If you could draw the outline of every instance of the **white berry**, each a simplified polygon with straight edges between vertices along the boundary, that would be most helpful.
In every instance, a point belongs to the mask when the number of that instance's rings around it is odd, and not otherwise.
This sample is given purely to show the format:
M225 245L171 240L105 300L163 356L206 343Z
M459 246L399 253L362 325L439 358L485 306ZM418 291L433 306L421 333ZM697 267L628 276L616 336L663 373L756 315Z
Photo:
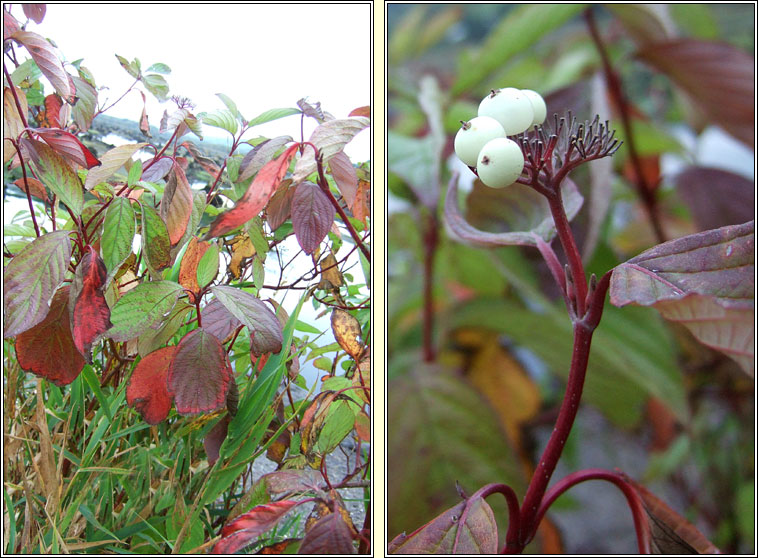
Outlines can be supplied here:
M478 111L478 116L489 116L496 119L504 128L506 135L515 135L525 131L530 127L534 119L534 111L531 100L520 90L515 88L503 88L492 92L481 101Z
M458 157L466 164L471 167L476 166L479 153L484 145L492 139L505 137L505 132L501 124L493 118L479 116L465 122L457 133L454 142L455 151Z
M546 118L547 110L545 102L541 95L533 90L523 89L521 93L525 94L530 101L532 105L534 113L534 117L532 122L529 127L536 125L542 124Z
M502 188L514 183L521 173L524 167L524 158L522 152L517 143L507 138L496 138L487 143L480 152L477 164L477 173L481 181L486 185L493 188Z

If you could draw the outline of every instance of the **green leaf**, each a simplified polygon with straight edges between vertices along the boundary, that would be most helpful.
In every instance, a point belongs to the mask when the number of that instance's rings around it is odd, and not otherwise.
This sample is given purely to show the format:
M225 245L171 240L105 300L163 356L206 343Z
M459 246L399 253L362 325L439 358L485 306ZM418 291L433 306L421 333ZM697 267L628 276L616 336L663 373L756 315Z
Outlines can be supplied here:
M390 130L387 134L387 160L388 170L403 179L418 198L426 203L430 203L433 198L436 204L437 192L433 185L439 183L439 171L436 163L438 159L437 144L431 136L426 136L422 138L410 138L395 133Z
M141 66L138 59L136 59L131 63L125 58L117 54L115 55L118 60L120 64L132 77L137 78L140 76Z
M225 105L230 112L236 117L241 117L241 116L235 102L229 97L223 93L217 93L217 95Z
M562 25L584 9L585 4L531 4L517 6L493 29L473 60L459 68L458 77L452 88L452 96L457 97L481 84L493 72L502 66L506 61L522 52L526 52L541 38Z
M168 99L169 87L164 77L158 74L146 74L142 80L146 88L152 94L160 101L164 101Z
M474 490L494 480L510 485L516 492L522 494L525 487L524 477L517 454L507 441L494 413L478 393L461 377L438 365L414 363L403 376L390 381L388 387L388 416L393 417L387 440L387 473L393 480L388 487L388 532L393 534L416 527L459 501L454 487L457 481L467 490Z
M121 169L130 158L148 143L137 143L124 145L108 150L101 158L101 166L90 168L85 181L85 189L90 190L99 183L107 180L120 169Z
M155 209L146 204L140 202L142 215L142 227L141 231L142 249L146 264L151 273L155 276L161 271L171 264L170 243L169 233L165 224Z
M4 271L3 281L4 309L4 337L11 337L23 332L42 322L49 312L49 302L65 277L71 257L71 246L70 231L55 231L42 236L31 242L9 262Z
M314 449L324 455L331 453L353 429L355 421L356 407L357 406L345 400L336 400L329 405L322 429L319 434L317 442Z
M115 341L126 341L136 338L149 328L157 325L169 315L177 300L183 291L180 284L169 281L153 281L141 284L126 293L119 299L111 310L111 320L113 327L105 334Z
M132 244L135 232L135 215L129 200L125 198L116 197L111 202L106 211L101 241L101 253L108 273L111 278L132 251Z
M82 131L87 131L90 127L94 117L97 107L97 90L88 82L83 79L73 75L71 78L76 88L76 94L77 100L72 109L72 116L75 122Z
M19 143L22 151L26 151L40 181L54 193L77 217L81 215L84 203L82 184L77 175L63 157L46 144L39 141L22 138Z
M155 72L161 74L167 75L171 73L171 70L169 66L163 63L158 62L151 65L147 70L149 72Z
M251 127L296 114L300 114L300 110L296 108L279 108L277 109L271 109L264 112L247 123L250 128Z
M209 113L202 113L198 115L202 120L204 124L226 130L233 136L237 133L238 127L238 123L234 115L230 110L222 109Z
M219 269L219 249L217 243L212 243L203 255L198 264L196 273L198 284L201 288L204 288L212 282L217 276Z
M133 162L129 170L127 181L127 186L132 187L140 180L142 173L142 161L138 159Z

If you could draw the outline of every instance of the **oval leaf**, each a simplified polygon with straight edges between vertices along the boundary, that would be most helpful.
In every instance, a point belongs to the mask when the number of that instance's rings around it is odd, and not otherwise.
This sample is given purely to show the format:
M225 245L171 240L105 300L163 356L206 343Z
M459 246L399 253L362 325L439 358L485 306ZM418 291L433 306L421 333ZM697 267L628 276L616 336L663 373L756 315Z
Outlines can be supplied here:
M394 554L466 554L470 555L489 554L496 554L498 544L497 527L492 510L483 498L478 498L473 502L462 502L437 517L408 536L399 536L389 544L389 553ZM464 525L459 524L467 504L468 508Z
M70 325L68 304L69 287L63 287L55 293L48 313L44 320L32 328L18 335L15 345L16 355L21 368L43 377L59 386L70 384L77 378L85 363L84 359L74 344Z
M708 117L752 149L754 141L754 81L755 61L749 54L736 47L724 42L716 42L687 38L664 42L658 41L640 50L638 54L640 58L668 76L692 98Z
M280 136L267 140L256 146L245 155L240 164L237 182L243 182L257 173L265 164L271 160L277 151L293 140L290 136Z
M360 324L356 318L346 311L340 309L336 309L332 312L331 319L331 325L335 338L339 344L354 360L359 361L363 350L363 344L361 338L362 333Z
M86 190L90 190L98 184L107 180L115 173L136 153L147 143L138 143L136 144L129 144L113 148L105 153L102 157L100 166L89 171L84 186Z
M329 169L339 190L348 206L352 207L355 201L358 185L358 178L356 169L344 151L340 151L328 163Z
M181 285L170 281L152 281L141 284L124 294L116 303L111 310L111 319L113 326L107 333L109 337L115 341L123 342L136 338L149 328L159 323L170 313L182 291Z
M229 286L215 286L211 289L217 298L231 314L247 327L251 335L251 351L256 355L267 353L277 353L281 351L283 342L283 333L281 324L272 310L263 302L249 293Z
M76 76L72 76L72 80L76 88L76 94L77 100L72 109L72 116L74 121L81 131L88 131L91 125L97 108L97 92L93 85L81 78Z
M179 272L179 283L186 289L194 293L199 293L200 289L198 282L198 267L201 260L211 244L210 242L198 241L197 237L193 237L188 244L181 262ZM194 294L190 301L194 303Z
M91 246L89 246L77 269L78 281L81 285L81 289L77 295L72 314L72 327L74 342L77 348L89 364L92 362L91 353L91 345L112 326L110 319L110 310L106 302L103 292L107 275L106 267L103 261Z
M12 38L25 47L43 74L51 83L59 95L68 101L71 98L72 92L70 85L69 77L55 51L54 47L43 37L35 33L21 30L18 30L13 33Z
M60 154L79 165L87 169L100 165L100 161L72 134L58 128L39 128L34 131L52 148Z
M296 151L298 144L294 144L282 153L278 158L266 163L256 176L243 196L232 209L218 216L211 226L205 239L221 236L233 230L258 215L265 207L287 171L290 162Z
M353 546L351 530L339 513L329 513L315 522L307 531L298 552L300 554L315 554L344 555L355 554L355 547Z
M219 299L215 298L203 308L201 313L203 328L209 333L215 336L222 342L226 341L237 328L243 325L233 314L229 312Z
M167 385L167 378L169 366L177 350L177 346L169 346L154 351L142 358L135 368L127 386L126 395L128 404L136 409L149 424L155 425L166 419L171 409L172 399L168 392Z
M199 328L186 334L180 342L169 368L167 380L169 393L174 396L177 412L183 415L212 411L223 407L226 402L226 397L234 377L224 347L216 337Z
M82 185L77 175L62 156L57 153L48 145L39 141L22 138L19 143L23 152L27 155L35 169L38 177L45 186L51 189L68 208L77 216L81 215L84 203Z
M755 186L753 181L744 177L722 169L691 166L676 176L676 184L677 192L690 209L698 229L702 231L729 225L735 225L747 222L754 216L755 198Z
M297 187L292 199L291 214L294 231L299 244L305 253L309 255L314 253L328 233L334 221L336 211L328 197L317 185L309 182L301 182Z
M129 199L117 197L112 200L105 213L104 225L100 244L103 260L109 273L113 274L132 252L132 244L135 232L135 216Z
M445 217L449 230L457 237L472 244L489 247L511 245L536 246L540 238L549 243L557 233L547 202L544 197L526 186L519 184L513 184L502 190L485 187L478 179L474 184L474 188L468 198L469 208L467 214L468 220L462 216L458 208L458 193L457 179L455 175L450 183L445 203ZM562 189L565 210L569 221L577 214L584 200L571 179L565 179ZM489 232L481 230L470 224L469 219L485 227L489 224L502 228L507 228L508 232Z
M34 240L13 258L4 270L4 337L11 337L29 329L42 321L49 311L49 302L64 278L70 261L71 251L70 231L58 231L49 233Z
M148 268L153 275L157 275L161 271L171 265L170 240L166 225L156 211L151 207L140 202L142 215L142 226L141 233L142 249Z
M754 307L754 221L742 225L730 226L691 235L659 245L616 267L613 272L610 289L611 302L617 306L632 304L656 307L665 318L683 323L701 343L723 352L734 359L750 374L754 374L753 349L754 329L752 316Z
M346 144L350 142L357 134L370 125L370 120L365 117L355 117L351 118L330 120L319 125L314 131L308 141L317 147L324 163L328 162L333 156L342 151ZM317 166L313 147L307 146L301 158L297 161L293 174L293 182L298 183L304 180L311 174L317 170Z
M175 163L168 178L160 206L160 215L166 224L172 246L177 244L182 238L190 221L193 205L193 194L185 174L179 165Z

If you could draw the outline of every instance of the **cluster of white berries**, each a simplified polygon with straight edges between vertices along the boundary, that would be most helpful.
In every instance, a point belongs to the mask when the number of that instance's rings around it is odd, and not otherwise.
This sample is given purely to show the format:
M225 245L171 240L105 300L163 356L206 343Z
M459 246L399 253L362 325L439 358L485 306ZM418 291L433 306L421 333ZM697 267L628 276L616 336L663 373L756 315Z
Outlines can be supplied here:
M498 90L494 90L481 101L478 111L478 116L464 123L456 135L454 145L457 156L468 166L475 167L480 180L486 185L495 188L501 188L514 183L524 169L524 157L517 143L505 137L521 133L533 126L542 123L546 116L546 106L542 97L534 91L525 89L504 88Z

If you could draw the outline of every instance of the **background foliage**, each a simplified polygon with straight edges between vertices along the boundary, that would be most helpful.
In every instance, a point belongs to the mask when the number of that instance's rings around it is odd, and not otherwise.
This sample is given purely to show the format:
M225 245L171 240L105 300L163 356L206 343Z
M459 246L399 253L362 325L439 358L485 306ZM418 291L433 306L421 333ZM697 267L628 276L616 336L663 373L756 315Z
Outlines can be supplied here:
M441 199L453 167L467 184L466 219L486 230L501 231L503 220L523 213L503 192L483 188L466 168L448 161L459 122L475 115L478 102L491 88L513 87L537 90L547 99L548 119L569 109L582 121L596 115L609 120L625 143L615 157L586 165L571 177L586 201L572 224L588 271L600 275L657 243L704 230L754 219L753 6L677 5L621 5L593 7L601 43L593 40L582 14L584 5L544 5L388 6L389 73L388 372L388 505L389 537L412 531L459 501L456 482L469 494L487 482L507 482L521 496L551 426L571 354L570 322L538 253L530 248L477 249L449 239L440 216ZM557 474L585 467L617 467L651 487L727 552L750 552L754 546L754 383L735 361L698 343L684 326L665 321L651 308L607 306L593 343L582 411ZM631 518L623 512L623 499L604 487L579 487L560 499L531 549L546 552L625 552L635 547ZM618 77L631 115L627 133L610 82ZM635 148L640 166L634 168L629 148ZM505 518L504 506L494 507L497 518Z

